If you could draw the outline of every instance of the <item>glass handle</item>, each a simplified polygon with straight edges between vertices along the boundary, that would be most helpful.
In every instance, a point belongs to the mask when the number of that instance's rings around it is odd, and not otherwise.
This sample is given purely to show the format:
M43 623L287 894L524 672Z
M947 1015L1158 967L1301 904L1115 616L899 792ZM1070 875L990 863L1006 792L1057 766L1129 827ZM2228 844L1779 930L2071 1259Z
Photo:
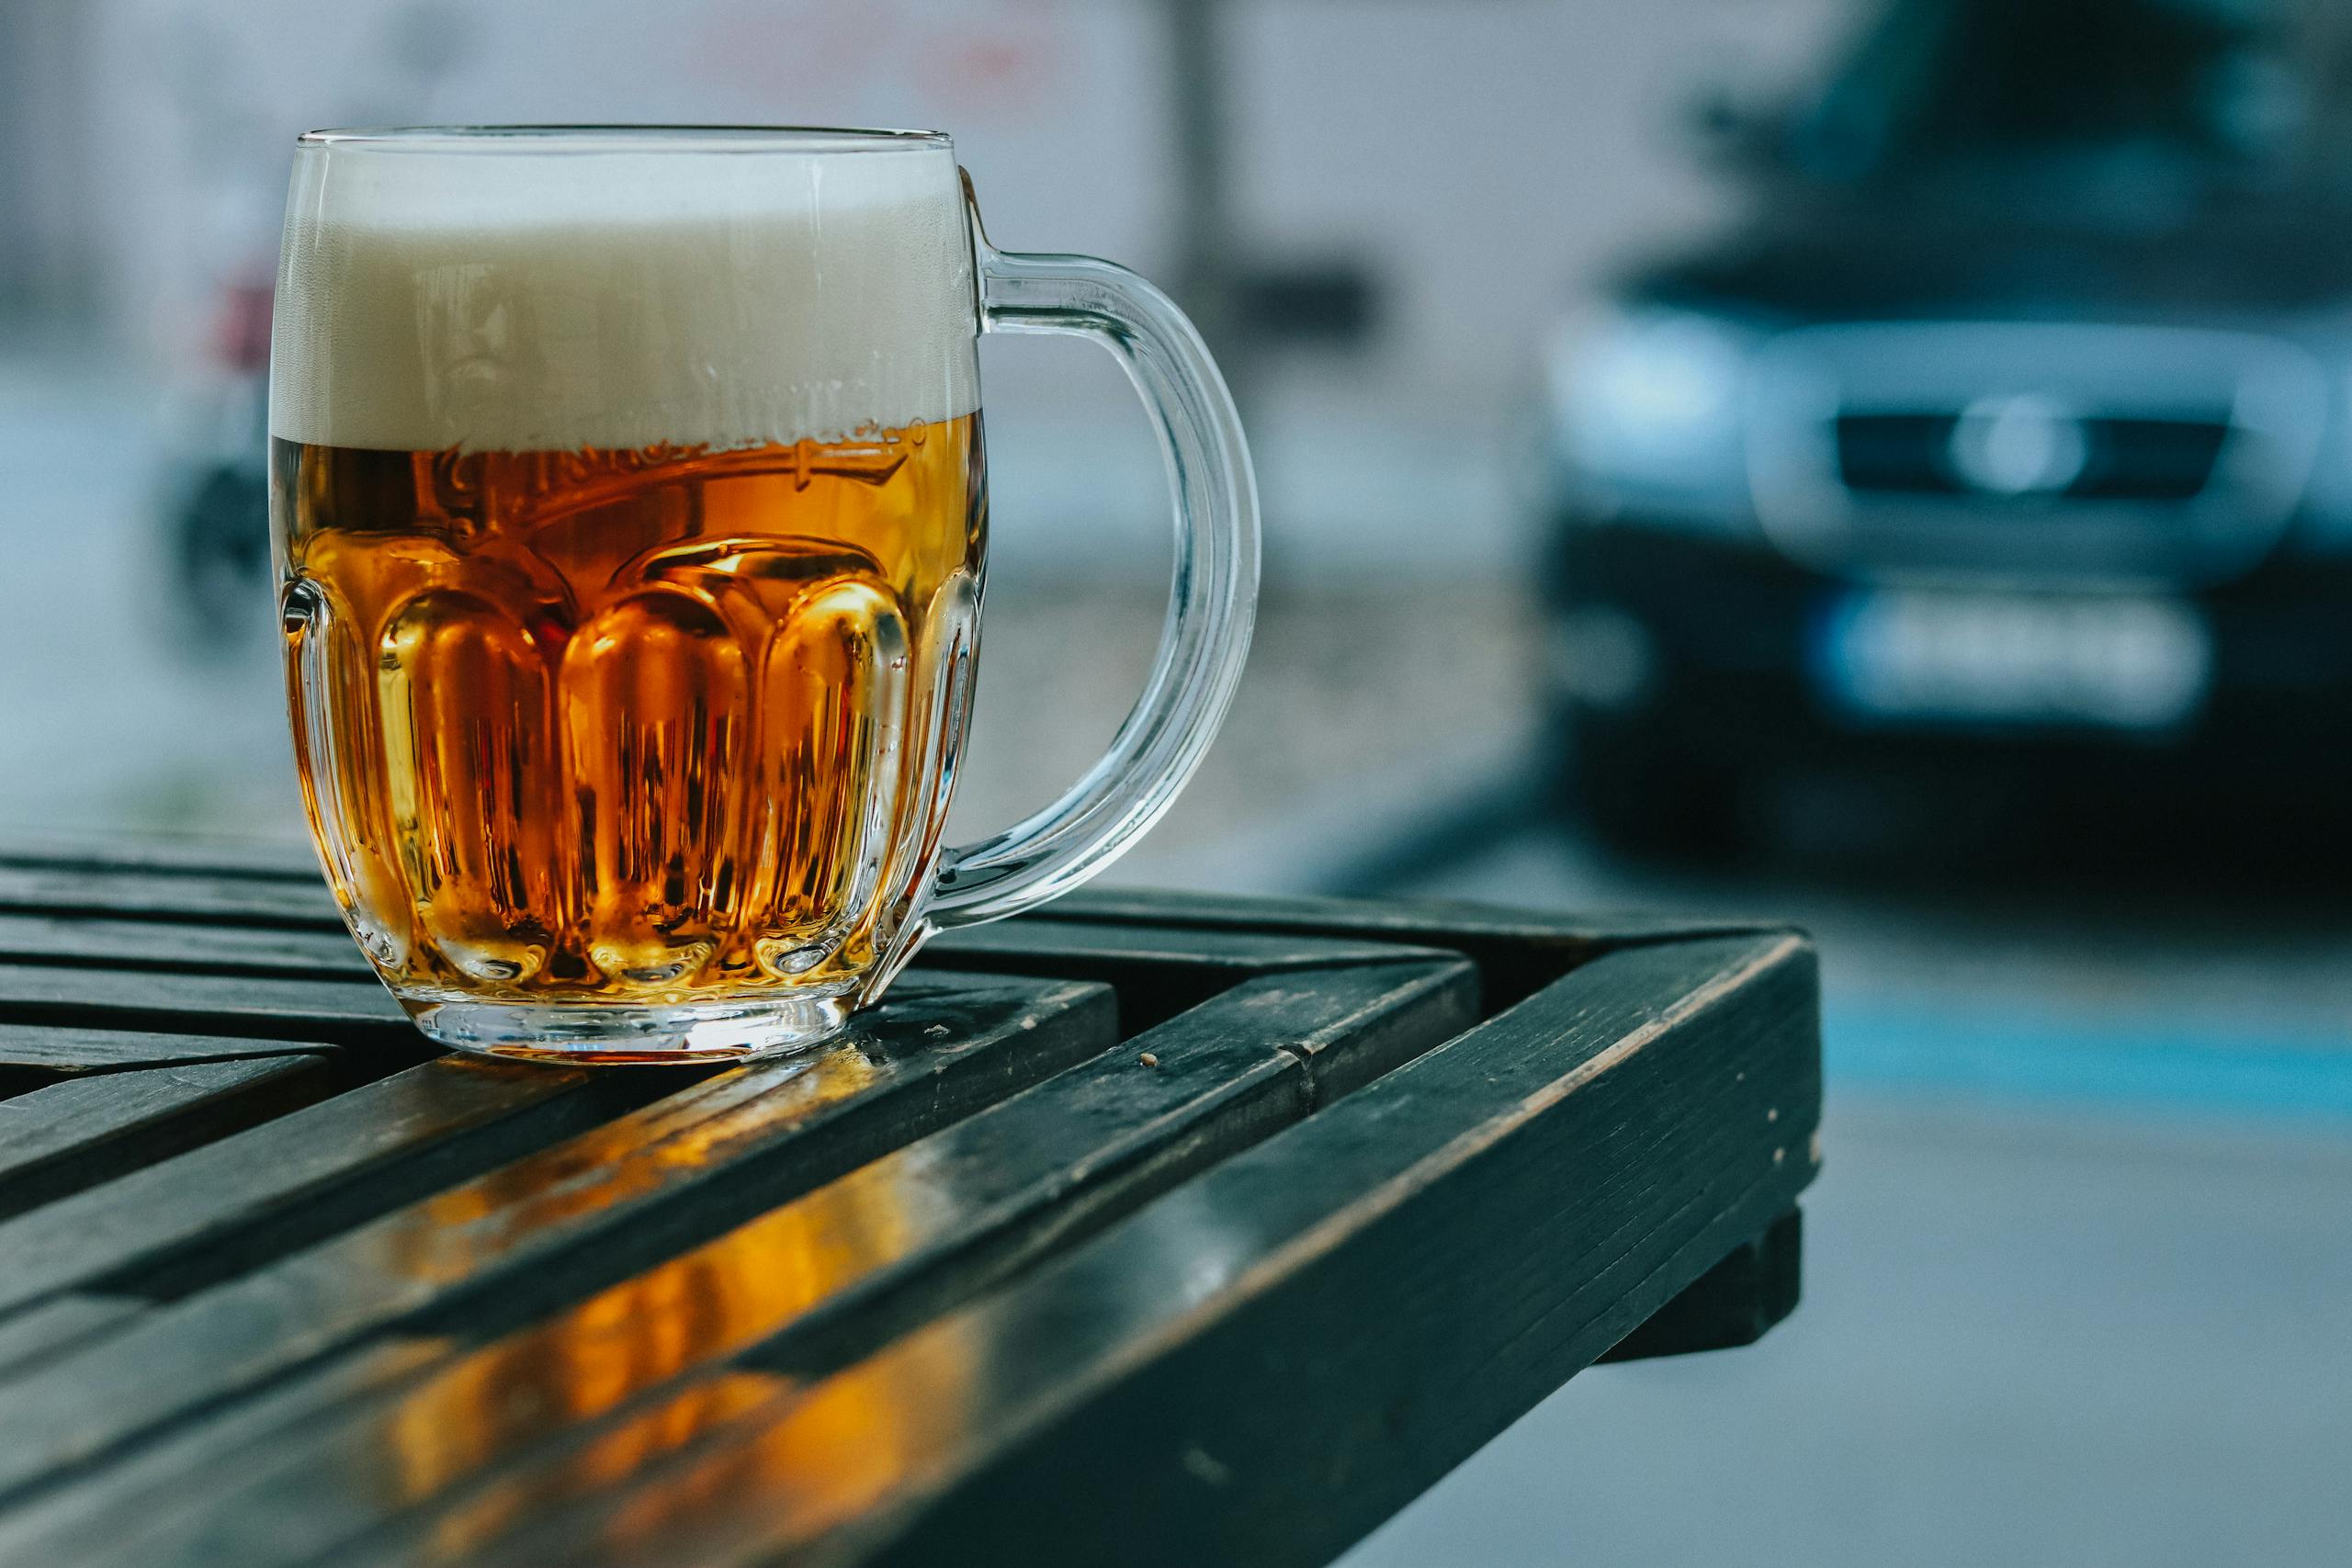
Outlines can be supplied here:
M1174 580L1168 616L1148 681L1105 755L1056 803L1000 834L944 852L928 918L936 928L958 927L1008 916L1067 891L1101 871L1164 813L1202 760L1237 690L1253 623L1259 572L1258 501L1248 448L1230 392L1193 325L1163 292L1125 268L1087 256L999 253L988 244L974 221L984 331L1070 334L1098 341L1119 359L1154 419L1173 495Z

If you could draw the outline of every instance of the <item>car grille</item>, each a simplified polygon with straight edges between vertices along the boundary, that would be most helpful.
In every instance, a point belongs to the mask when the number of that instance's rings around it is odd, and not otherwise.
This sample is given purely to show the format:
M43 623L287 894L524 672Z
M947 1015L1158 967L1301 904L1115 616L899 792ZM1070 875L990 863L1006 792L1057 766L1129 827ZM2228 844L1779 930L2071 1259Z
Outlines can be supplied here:
M2314 463L2330 396L2318 361L2295 344L2256 333L2074 322L1946 322L1839 324L1783 332L1763 345L1750 387L1747 463L1758 521L1783 552L1819 569L1858 578L1920 575L2176 582L2220 580L2248 569L2272 550L2297 508Z
M2232 429L2225 412L2203 418L2092 417L2075 422L2086 448L2076 475L2049 494L2074 501L2188 502L2201 493L2211 479ZM1989 497L1951 455L1963 415L1957 412L1842 414L1835 421L1839 479L1849 491L2027 500L2020 495Z

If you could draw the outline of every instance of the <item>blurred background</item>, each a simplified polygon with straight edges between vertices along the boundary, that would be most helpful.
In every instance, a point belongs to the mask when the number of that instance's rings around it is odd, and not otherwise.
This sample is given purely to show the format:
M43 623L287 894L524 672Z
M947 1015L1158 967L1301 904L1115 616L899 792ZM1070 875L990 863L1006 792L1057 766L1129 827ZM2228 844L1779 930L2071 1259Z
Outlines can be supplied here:
M1114 880L1245 890L1455 895L1546 908L1647 908L1799 919L1823 941L1831 1107L1802 1312L1752 1350L1584 1375L1358 1550L1352 1563L2325 1563L2352 1538L2352 13L2323 0L676 0L655 10L614 0L0 0L0 828L302 838L273 643L260 465L268 298L290 137L313 125L495 120L906 124L953 130L998 243L1110 254L1171 286L1212 336L1253 431L1268 515L1267 602L1244 694L1201 779ZM1099 752L1142 680L1166 588L1159 462L1112 361L1048 342L985 343L995 524L987 661L959 824L977 832L1039 805Z

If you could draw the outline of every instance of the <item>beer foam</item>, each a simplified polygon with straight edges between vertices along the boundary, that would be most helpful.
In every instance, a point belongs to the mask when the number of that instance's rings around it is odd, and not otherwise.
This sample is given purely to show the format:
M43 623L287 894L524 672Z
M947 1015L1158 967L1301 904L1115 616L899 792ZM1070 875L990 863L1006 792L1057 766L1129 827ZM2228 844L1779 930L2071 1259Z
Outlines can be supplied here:
M305 145L297 159L275 308L269 427L275 436L306 443L395 450L516 451L702 444L724 448L960 417L977 409L976 303L960 178L944 141L882 142L840 151L435 150L364 141Z

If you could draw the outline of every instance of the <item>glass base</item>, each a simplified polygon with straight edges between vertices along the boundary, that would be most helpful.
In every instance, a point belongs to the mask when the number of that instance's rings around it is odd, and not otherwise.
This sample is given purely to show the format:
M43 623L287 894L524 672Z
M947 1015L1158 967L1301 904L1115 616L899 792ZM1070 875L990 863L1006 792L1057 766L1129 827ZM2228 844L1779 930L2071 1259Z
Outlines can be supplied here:
M416 1026L432 1040L456 1049L501 1058L598 1066L674 1066L741 1062L807 1050L839 1034L848 1024L852 1005L842 997L798 996L667 1005L516 1003L428 998L401 998Z

